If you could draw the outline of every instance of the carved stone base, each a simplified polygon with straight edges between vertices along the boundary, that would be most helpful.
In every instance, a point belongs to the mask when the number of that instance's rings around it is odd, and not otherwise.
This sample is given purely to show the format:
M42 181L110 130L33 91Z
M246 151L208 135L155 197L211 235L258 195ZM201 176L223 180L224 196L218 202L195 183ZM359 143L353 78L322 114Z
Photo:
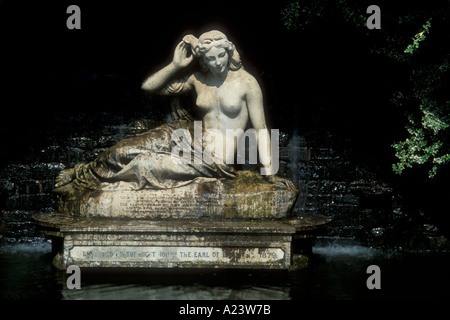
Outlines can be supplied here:
M61 196L59 210L61 212L76 216L121 218L156 219L174 218L179 219L197 219L206 217L213 219L231 218L236 219L277 219L289 217L298 195L297 190L269 183L259 174L249 171L239 171L236 179L215 179L201 178L197 181L187 185L171 189L157 190L146 189L137 191L131 189L131 185L124 182L109 185L98 191L90 191L74 196Z
M329 222L325 217L311 215L301 218L279 221L181 220L138 220L77 218L55 213L45 213L32 216L44 232L55 237L54 243L54 266L64 269L71 265L82 267L112 267L177 268L240 268L288 270L298 268L299 255L304 255L308 250L298 245L299 241L305 243L313 236L317 228Z

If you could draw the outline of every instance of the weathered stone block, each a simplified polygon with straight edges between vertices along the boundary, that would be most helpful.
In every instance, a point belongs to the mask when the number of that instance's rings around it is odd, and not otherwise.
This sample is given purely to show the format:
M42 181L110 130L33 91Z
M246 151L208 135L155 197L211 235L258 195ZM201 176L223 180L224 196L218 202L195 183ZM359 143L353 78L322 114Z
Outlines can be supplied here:
M137 191L130 189L130 185L122 182L112 185L99 191L86 192L80 196L61 198L59 212L82 216L125 218L141 218L152 219L159 218L196 219L204 217L215 218L269 219L277 219L289 217L299 192L292 189L267 182L262 176L257 173L249 171L239 171L236 179L200 179L196 182L177 188L158 190L145 189Z
M307 242L321 226L326 224L330 221L324 217L305 214L293 219L287 219L279 221L268 220L250 221L216 220L205 219L199 220L162 220L116 219L73 217L57 213L35 214L33 217L45 233L54 237L53 241L54 265L62 270L74 264L80 267L121 267L166 268L228 268L291 269L293 255L300 252L300 241Z

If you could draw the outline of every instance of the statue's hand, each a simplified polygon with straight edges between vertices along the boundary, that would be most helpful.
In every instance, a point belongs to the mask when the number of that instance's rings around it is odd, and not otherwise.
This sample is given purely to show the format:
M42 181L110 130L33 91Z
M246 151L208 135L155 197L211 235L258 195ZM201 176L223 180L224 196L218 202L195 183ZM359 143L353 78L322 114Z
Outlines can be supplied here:
M286 187L293 190L297 192L297 190L295 186L290 180L276 176L277 175L266 175L265 177L268 182L275 184L279 186Z
M184 41L181 41L177 46L175 50L173 59L172 63L179 69L187 67L191 62L193 59L193 55L188 56L189 51L189 47L190 45Z

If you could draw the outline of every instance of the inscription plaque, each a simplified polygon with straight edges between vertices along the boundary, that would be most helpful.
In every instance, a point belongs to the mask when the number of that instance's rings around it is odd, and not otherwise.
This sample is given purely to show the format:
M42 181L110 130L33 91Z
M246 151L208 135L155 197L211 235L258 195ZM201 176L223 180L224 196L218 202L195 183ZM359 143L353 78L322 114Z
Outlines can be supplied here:
M192 263L206 263L219 264L223 263L256 264L268 264L283 261L285 257L284 251L280 248L246 248L198 247L173 247L115 246L75 246L70 251L70 257L74 263L86 261L111 262L155 262Z

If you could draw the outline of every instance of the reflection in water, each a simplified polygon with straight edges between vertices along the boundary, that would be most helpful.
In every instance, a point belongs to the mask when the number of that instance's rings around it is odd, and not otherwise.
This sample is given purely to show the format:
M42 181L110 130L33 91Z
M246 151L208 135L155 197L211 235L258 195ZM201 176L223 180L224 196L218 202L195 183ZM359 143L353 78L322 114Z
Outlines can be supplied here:
M289 299L289 294L288 290L282 290L278 287L269 288L255 287L232 288L222 287L214 287L197 284L190 286L173 285L171 286L145 286L137 284L121 285L107 283L105 284L87 285L81 290L63 290L63 299L126 299L138 300L142 299L151 300L261 300L265 299L274 300L284 300Z
M361 258L368 259L373 258L379 251L375 249L358 245L341 245L337 244L339 245L334 245L322 247L313 247L313 253L325 257L329 259L340 258L358 258L363 259Z
M335 258L339 259L346 258L369 259L375 257L377 254L381 254L380 250L374 248L363 246L353 239L341 238L328 238L324 237L316 240L315 246L313 248L313 253L329 259L333 259Z
M241 271L223 271L211 270L199 271L173 270L168 271L156 270L146 271L141 269L109 270L102 269L82 273L82 290L72 290L64 289L62 293L64 299L127 299L176 300L184 299L191 300L242 300L257 299L284 300L289 299L289 288L287 284L287 273L264 273L260 272L252 273Z
M51 268L51 245L47 243L35 245L15 245L0 247L0 299L102 299L199 300L206 299L229 300L263 300L314 299L429 299L450 297L450 253L439 253L425 252L405 254L374 249L343 241L334 241L326 243L318 243L313 249L312 265L308 269L296 272L275 272L203 270L199 272L191 272L184 270L175 271L113 270L82 270L81 290L70 290L66 288L67 273ZM367 267L373 263L381 268L381 290L370 290L366 287Z

